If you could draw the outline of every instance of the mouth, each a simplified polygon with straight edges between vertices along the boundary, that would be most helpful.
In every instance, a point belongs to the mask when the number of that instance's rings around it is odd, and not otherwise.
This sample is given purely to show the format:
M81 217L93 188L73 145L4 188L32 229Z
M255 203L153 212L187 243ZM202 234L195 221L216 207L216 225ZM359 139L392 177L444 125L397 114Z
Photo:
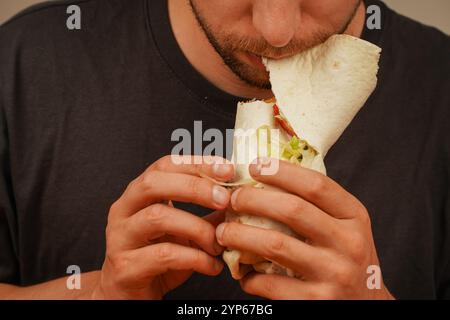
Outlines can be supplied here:
M265 71L267 71L265 66L262 60L262 56L249 52L244 52L244 55L250 64L259 69ZM291 55L283 55L285 56L273 57L263 57L265 58L272 60L279 60L287 58L293 56Z
M258 55L249 52L245 52L244 55L250 64L260 70L266 71L266 68L262 61L262 57Z

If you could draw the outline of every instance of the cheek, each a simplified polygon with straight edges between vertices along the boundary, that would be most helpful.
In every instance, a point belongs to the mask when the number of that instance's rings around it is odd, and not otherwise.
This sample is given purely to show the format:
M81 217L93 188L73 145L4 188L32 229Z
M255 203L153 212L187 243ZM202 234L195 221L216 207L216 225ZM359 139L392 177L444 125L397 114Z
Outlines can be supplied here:
M200 13L211 29L217 33L218 32L225 34L249 35L252 30L252 0L198 0L193 2Z
M302 3L302 14L304 18L309 20L318 25L325 25L340 26L348 21L348 20L353 14L355 10L360 2L359 0L307 0Z

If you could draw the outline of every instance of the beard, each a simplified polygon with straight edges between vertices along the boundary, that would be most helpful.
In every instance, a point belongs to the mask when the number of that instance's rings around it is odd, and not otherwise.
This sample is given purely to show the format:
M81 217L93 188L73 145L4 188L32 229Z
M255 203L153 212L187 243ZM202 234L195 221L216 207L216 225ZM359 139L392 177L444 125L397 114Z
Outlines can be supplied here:
M191 8L199 25L204 32L210 44L220 56L226 65L237 77L250 86L266 90L270 90L271 86L268 72L257 68L245 62L239 58L239 54L249 53L257 56L274 58L292 56L312 48L324 42L331 36L335 34L341 34L345 32L355 16L361 1L356 4L354 9L346 21L340 26L336 28L331 27L327 28L323 27L308 34L300 35L300 38L293 40L283 47L274 47L269 44L263 39L252 39L233 34L227 34L223 32L215 32L207 22L205 18L198 10L193 0L189 0Z

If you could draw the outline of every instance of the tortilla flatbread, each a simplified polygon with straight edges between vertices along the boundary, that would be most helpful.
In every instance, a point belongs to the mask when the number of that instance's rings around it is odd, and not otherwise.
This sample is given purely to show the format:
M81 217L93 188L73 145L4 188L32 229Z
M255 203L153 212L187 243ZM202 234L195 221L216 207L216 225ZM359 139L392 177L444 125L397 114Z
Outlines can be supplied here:
M251 101L247 103L239 103L236 118L233 158L236 168L236 176L234 182L238 184L251 184L256 187L285 192L276 188L253 181L248 171L248 165L261 153L260 133L268 130L279 129L274 117L273 109L275 102L299 139L292 138L281 129L279 135L273 134L261 144L267 147L270 157L294 162L300 165L327 174L323 160L326 154L331 147L339 138L376 87L380 48L366 41L346 35L334 35L320 45L293 57L281 60L263 60L270 74L270 80L276 101ZM234 279L240 279L252 270L263 273L272 273L300 277L293 271L257 255L229 248L224 252L223 257ZM226 220L278 231L302 240L302 238L282 223L266 218L237 214L230 207L226 213ZM250 135L238 135L244 131L250 132Z

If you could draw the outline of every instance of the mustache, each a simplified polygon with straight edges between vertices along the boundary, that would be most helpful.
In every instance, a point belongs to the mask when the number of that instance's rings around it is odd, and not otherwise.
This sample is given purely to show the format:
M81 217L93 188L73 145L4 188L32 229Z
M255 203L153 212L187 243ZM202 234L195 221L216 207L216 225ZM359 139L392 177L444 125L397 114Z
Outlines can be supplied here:
M234 35L227 35L223 36L223 49L229 52L240 51L246 51L260 56L274 58L278 58L292 56L312 48L326 41L330 35L324 33L320 33L306 40L293 40L283 47L274 47L262 39L253 39L241 37Z

